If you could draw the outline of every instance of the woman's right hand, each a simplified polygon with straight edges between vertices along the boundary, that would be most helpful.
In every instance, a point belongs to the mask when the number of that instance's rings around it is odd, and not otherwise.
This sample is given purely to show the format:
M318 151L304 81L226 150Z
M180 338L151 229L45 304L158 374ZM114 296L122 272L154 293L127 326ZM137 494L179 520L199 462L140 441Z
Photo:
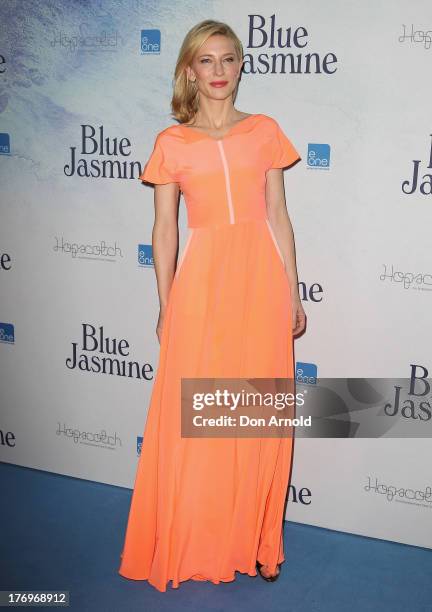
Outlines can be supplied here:
M156 333L159 341L160 344L161 342L162 330L164 321L165 311L160 310L159 316L156 329Z

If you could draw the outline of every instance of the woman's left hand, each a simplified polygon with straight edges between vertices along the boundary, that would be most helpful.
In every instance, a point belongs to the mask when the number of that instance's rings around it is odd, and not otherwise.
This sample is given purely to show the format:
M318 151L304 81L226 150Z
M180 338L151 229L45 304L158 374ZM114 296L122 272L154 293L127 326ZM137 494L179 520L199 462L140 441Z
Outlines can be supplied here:
M306 322L306 315L301 302L300 298L297 293L292 299L292 332L294 336L298 335L304 330Z

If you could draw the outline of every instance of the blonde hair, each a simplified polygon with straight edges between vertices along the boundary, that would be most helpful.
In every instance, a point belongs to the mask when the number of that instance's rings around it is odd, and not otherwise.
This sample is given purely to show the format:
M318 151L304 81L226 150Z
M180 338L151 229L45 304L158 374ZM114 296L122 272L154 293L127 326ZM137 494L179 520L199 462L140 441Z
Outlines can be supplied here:
M198 90L195 82L190 81L187 76L186 67L191 64L195 54L204 42L211 36L217 34L229 37L234 43L235 51L240 61L243 59L243 48L240 40L230 26L222 22L211 20L205 20L192 27L185 37L180 50L175 69L173 84L173 94L171 102L172 116L181 123L185 123L191 120L198 110ZM238 83L233 93L233 101L237 93Z

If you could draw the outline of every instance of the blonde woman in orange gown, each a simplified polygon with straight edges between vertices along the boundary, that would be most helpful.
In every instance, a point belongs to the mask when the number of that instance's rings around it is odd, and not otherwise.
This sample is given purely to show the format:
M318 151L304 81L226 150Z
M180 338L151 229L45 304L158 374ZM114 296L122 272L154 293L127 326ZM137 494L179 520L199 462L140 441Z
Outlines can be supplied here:
M235 571L274 580L278 577L284 560L283 535L284 510L292 459L292 437L262 438L181 438L180 413L181 378L233 377L294 377L293 337L305 328L305 314L299 297L293 234L286 207L282 169L302 159L275 119L265 114L246 114L235 109L233 104L243 62L242 44L229 26L207 19L190 30L182 45L176 67L172 110L178 122L157 133L154 148L139 179L155 185L155 220L153 242L160 308L157 330L160 352L135 480L119 572L125 578L147 581L161 592L186 580L207 580L216 584L235 580ZM187 207L188 237L176 268L175 264L178 245L177 211L180 189Z

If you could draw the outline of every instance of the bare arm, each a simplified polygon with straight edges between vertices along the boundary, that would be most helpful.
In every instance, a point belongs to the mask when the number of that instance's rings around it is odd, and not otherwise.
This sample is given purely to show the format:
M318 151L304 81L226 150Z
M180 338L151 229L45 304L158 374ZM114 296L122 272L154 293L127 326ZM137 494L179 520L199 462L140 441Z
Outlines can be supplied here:
M283 175L282 169L274 168L267 171L266 193L267 211L268 217L284 259L285 267L289 281L292 295L298 292L298 279L296 265L294 238L292 226L288 213L286 205Z
M155 220L152 232L152 243L160 306L160 312L157 332L160 341L160 333L169 295L175 272L178 247L178 221L179 187L177 183L168 183L166 184L156 184L154 192Z
M291 290L291 295L293 307L293 333L298 335L305 325L305 315L299 295L294 236L292 225L287 211L283 175L283 170L279 168L272 168L267 171L266 180L266 198L268 218L284 260L285 268Z

